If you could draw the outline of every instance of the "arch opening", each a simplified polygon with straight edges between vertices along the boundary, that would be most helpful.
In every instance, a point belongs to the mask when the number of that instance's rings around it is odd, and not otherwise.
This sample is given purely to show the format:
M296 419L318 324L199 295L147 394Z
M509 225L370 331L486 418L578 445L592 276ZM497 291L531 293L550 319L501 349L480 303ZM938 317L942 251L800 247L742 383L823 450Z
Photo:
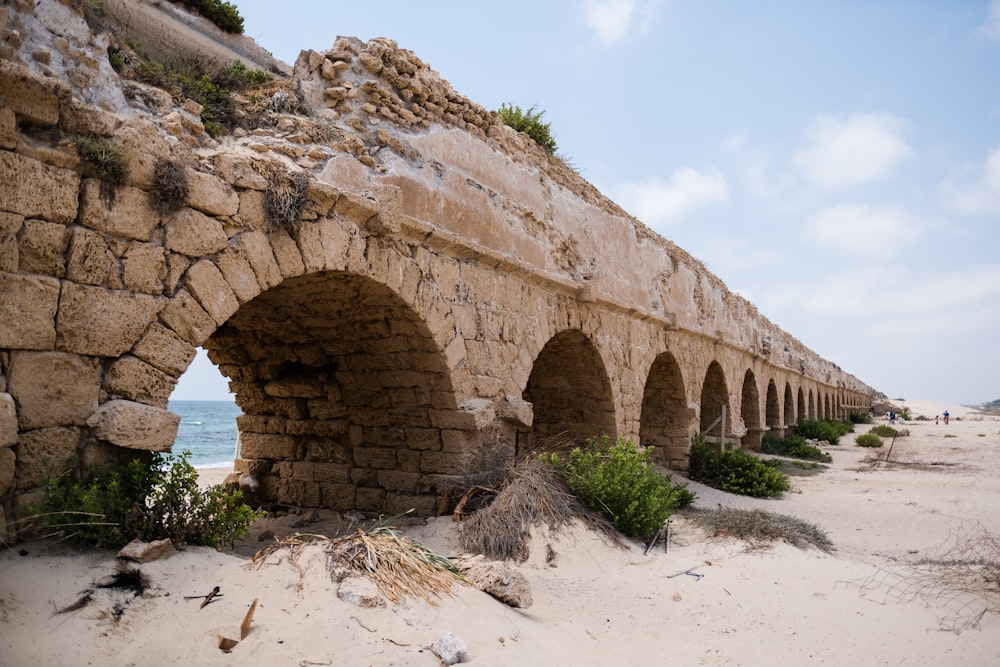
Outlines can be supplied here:
M758 388L754 374L751 370L747 370L744 376L741 393L740 417L746 430L741 445L759 451L764 430L761 421L761 408Z
M640 420L639 444L645 447L655 447L654 455L657 459L667 461L672 468L685 467L690 446L690 426L692 411L688 408L685 388L680 366L671 353L665 352L656 357L652 365L644 387Z
M702 387L700 399L700 432L707 436L714 436L721 441L723 437L723 421L727 422L724 430L727 438L731 436L731 425L732 419L731 410L728 406L728 390L724 374L720 364L714 360L708 367ZM727 413L724 421L722 417L724 405Z
M783 429L781 421L781 407L775 382L772 379L768 384L766 396L765 409L765 424L769 432L776 437L780 437L783 433Z

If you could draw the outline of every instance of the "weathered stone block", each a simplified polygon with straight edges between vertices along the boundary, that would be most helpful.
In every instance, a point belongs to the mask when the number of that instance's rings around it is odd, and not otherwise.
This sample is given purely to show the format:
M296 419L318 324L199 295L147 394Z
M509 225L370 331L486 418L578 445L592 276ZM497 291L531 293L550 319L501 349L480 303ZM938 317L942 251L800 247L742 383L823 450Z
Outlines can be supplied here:
M214 263L206 259L198 262L188 269L186 276L186 281L188 288L204 309L213 319L217 325L223 325L238 309L240 304L225 278Z
M234 243L242 249L254 272L261 289L266 289L276 286L282 282L283 276L267 236L262 232L255 231L242 233L233 239Z
M56 278L27 276L0 272L0 323L0 348L30 350L53 349L56 341L55 319L59 301L59 282Z
M396 448L374 447L354 447L354 461L356 465L362 468L385 469L394 469L397 467Z
M0 450L0 497L7 495L13 487L15 476L17 458L14 449L9 447L2 447Z
M82 228L76 228L72 232L69 250L69 260L66 272L67 277L75 282L92 285L103 285L107 280L115 259L102 235Z
M500 417L505 420L510 422L521 428L531 428L533 421L533 404L514 395L507 395L500 405Z
M482 445L482 433L478 431L441 430L442 451L457 454L462 454L474 451Z
M380 512L383 510L386 497L386 492L381 488L361 487L356 489L355 496L355 503L357 511L368 512Z
M0 211L0 271L17 272L19 265L19 251L17 237L22 227L24 220L23 216Z
M94 436L117 446L137 450L160 452L170 451L176 437L180 416L165 409L126 400L112 400L103 404L88 419L87 424L94 429Z
M211 215L222 216L231 216L237 214L239 207L239 198L236 192L224 182L209 174L199 171L187 170L189 190L187 205Z
M133 243L128 249L123 258L123 281L126 289L147 294L158 295L162 294L164 289L164 280L167 274L166 251L160 246L144 243Z
M213 164L218 173L231 185L238 188L246 188L261 191L265 190L268 184L266 178L252 167L248 160L232 155L222 154L213 158Z
M60 105L72 99L70 89L60 81L38 77L23 65L3 59L0 63L0 106L8 107L24 122L35 125L46 126L56 125L59 120Z
M16 147L17 141L17 126L16 117L12 109L3 106L0 110L0 149L8 150L12 150Z
M241 414L236 417L237 426L240 432L259 433L285 433L288 420L284 417L280 417L269 415Z
M437 515L438 500L436 496L430 495L416 495L394 492L387 492L382 511L389 514L400 514L409 512L416 516L433 516Z
M318 482L321 498L321 507L329 508L340 511L354 510L356 489L352 484L340 484L334 483Z
M95 179L86 179L82 186L79 223L98 231L134 240L145 241L150 239L153 231L160 222L160 216L152 207L146 191L126 186L117 186L113 199L102 195L102 187L108 187Z
M218 326L213 318L205 310L190 293L185 290L180 290L159 313L160 320L169 327L183 339L194 345L201 345L215 330Z
M247 189L239 192L239 207L237 216L244 226L257 230L262 230L268 228L266 201L266 197L265 193L260 191Z
M65 276L65 254L71 235L65 225L39 220L29 219L24 221L20 235L19 254L19 268L21 272L47 275L59 278Z
M431 422L433 426L444 429L465 430L480 430L493 423L496 419L496 410L491 400L480 398L466 400L457 410L430 410Z
M166 408L168 399L176 384L175 378L131 355L125 355L114 361L105 373L104 382L104 389L110 395L159 407Z
M137 357L166 373L178 378L185 371L196 356L196 348L173 332L157 323L153 323L133 349L132 353Z
M18 425L16 405L13 396L8 393L4 392L0 394L0 448L7 447L16 443L18 435ZM4 493L0 491L0 497Z
M229 246L218 257L218 267L223 276L237 298L242 303L249 301L259 295L262 290L256 275L243 249L237 246Z
M69 425L83 425L97 407L100 388L96 371L93 365L76 355L59 352L12 351L8 379L8 390L15 400L18 407L18 419L20 431L52 426Z
M53 427L25 431L21 433L16 449L17 463L15 484L17 488L22 490L36 487L40 481L49 475L57 475L69 469L73 460L76 455L81 433L79 428L63 427Z
M406 428L406 445L412 449L419 450L441 450L441 433L439 429L411 428Z
M166 300L147 295L80 285L65 284L59 305L57 335L57 346L62 350L97 356L117 357L133 347L164 305Z
M462 474L468 472L466 468L466 457L461 455L440 451L424 451L421 456L421 471L427 473L454 474Z
M307 378L290 378L268 382L264 387L265 394L269 396L288 398L314 398L326 396L326 389L324 384L317 379Z
M201 257L219 252L226 247L228 240L221 222L198 211L188 208L184 208L173 214L165 223L165 245L168 250L178 252L191 257Z
M240 457L245 458L280 460L294 457L296 446L296 440L291 436L273 433L263 433L241 432L240 441Z
M271 244L273 248L274 255L283 278L296 277L306 272L302 254L296 241L292 239L287 230L282 229L276 231L270 235Z
M379 486L389 491L393 491L405 493L416 493L422 477L420 473L416 472L404 472L396 470L380 470L377 477Z

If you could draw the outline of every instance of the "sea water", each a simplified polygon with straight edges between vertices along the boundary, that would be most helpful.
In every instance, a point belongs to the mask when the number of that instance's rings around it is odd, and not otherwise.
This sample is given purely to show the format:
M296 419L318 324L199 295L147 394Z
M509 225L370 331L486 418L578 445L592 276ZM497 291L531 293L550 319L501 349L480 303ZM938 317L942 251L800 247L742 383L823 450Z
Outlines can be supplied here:
M233 401L212 401L170 400L167 408L181 417L176 439L172 450L175 455L187 450L192 453L188 460L192 465L199 468L214 467L232 467L235 458L238 432L235 418L242 412Z

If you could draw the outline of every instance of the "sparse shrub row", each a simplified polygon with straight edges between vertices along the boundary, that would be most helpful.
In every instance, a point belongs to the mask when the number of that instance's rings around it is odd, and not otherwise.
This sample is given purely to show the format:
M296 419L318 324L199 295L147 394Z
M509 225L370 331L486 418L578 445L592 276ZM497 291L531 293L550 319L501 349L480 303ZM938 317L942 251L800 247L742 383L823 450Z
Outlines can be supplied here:
M854 431L853 424L834 420L815 420L799 419L796 426L795 434L804 438L809 439L822 440L834 445L839 444L839 438L844 435Z
M858 435L855 439L855 441L859 446L873 448L883 447L884 443L878 435L870 433Z
M598 441L588 439L586 448L575 447L564 460L558 453L543 454L542 459L553 465L564 477L570 490L589 507L602 513L624 534L631 537L646 537L656 532L674 511L691 505L697 496L684 485L673 485L670 480L653 469L650 459L652 448L640 452L631 441L619 437L613 444L609 436L605 435Z
M179 3L192 9L213 23L223 31L235 34L243 34L244 28L244 19L234 4L223 0L178 0Z
M869 424L873 422L872 418L869 414L865 414L852 412L849 415L849 421L853 424Z
M900 434L899 432L891 426L884 424L880 424L870 429L868 433L883 437L894 437Z
M777 496L790 488L788 477L777 469L782 464L779 459L763 460L741 449L721 451L707 444L702 433L693 437L689 460L689 477L714 488L729 492L756 497L770 497Z
M808 443L804 437L797 435L792 435L781 439L773 438L764 438L760 449L765 453L786 456L794 458L828 463L832 461L832 457L821 449Z
M102 471L94 467L82 480L69 473L47 478L43 485L43 503L34 513L39 523L56 533L83 543L104 548L119 548L134 539L149 541L169 538L178 548L188 544L219 546L245 535L258 514L242 502L242 492L217 486L202 490L198 485L196 469L187 461L191 452L185 451L179 456L169 458L155 452L149 461L134 459L122 470Z

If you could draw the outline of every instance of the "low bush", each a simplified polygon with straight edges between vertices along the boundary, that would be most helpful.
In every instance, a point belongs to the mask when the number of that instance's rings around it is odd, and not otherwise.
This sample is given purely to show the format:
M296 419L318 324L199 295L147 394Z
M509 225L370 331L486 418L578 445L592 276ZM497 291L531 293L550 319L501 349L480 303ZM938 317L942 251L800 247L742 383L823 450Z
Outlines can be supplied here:
M124 181L127 174L127 164L123 148L110 140L105 138L90 136L75 135L70 138L79 156L94 166L99 177L106 181L114 183L120 183Z
M855 441L859 446L873 448L879 448L885 444L878 435L871 433L866 433L856 436Z
M238 10L235 4L222 0L179 0L179 3L192 9L213 23L223 31L235 34L243 34L244 28L244 19Z
M56 534L102 548L119 548L134 539L149 541L169 538L178 548L188 544L217 546L231 542L247 533L250 525L260 515L243 503L241 491L215 486L205 489L198 487L196 470L188 461L189 451L177 456L166 456L154 453L149 461L134 459L122 470L102 471L94 467L83 479L75 479L71 473L49 477L44 481L42 505L33 512L35 519Z
M545 112L537 111L534 106L525 111L515 105L502 104L498 112L505 124L520 132L525 133L550 154L556 153L557 143L551 133L550 123L543 123L541 119Z
M853 412L849 414L849 421L853 424L869 424L873 422L872 418L869 414L865 414Z
M717 510L692 514L693 520L715 536L728 536L747 541L753 546L760 547L780 539L801 549L810 543L823 551L830 551L835 546L823 529L817 526L788 515L771 513L760 509L748 510L721 508Z
M723 451L707 444L702 434L698 434L693 439L689 457L689 477L710 486L727 492L756 497L770 497L777 496L790 488L788 477L778 469L782 462L778 459L764 460L740 449Z
M853 424L843 422L834 420L815 420L799 419L795 429L795 434L807 439L822 440L834 445L839 444L839 438L844 435L853 431Z
M781 439L769 438L764 438L760 450L765 453L807 460L824 462L828 463L832 461L832 457L821 449L808 443L805 438L797 435L793 435Z
M588 439L586 448L576 447L564 458L557 453L542 454L542 459L554 466L564 477L570 490L588 506L602 513L624 534L631 537L646 537L656 532L674 511L691 505L697 496L684 485L675 485L665 476L654 470L650 458L652 448L640 452L631 441L620 438L613 444L609 436L605 435L598 441Z
M161 158L156 163L154 167L153 179L150 191L150 197L155 208L161 212L168 213L181 208L185 203L189 194L190 186L183 166L173 161Z
M884 424L880 424L870 429L868 433L883 437L894 437L900 434L898 431L892 427Z

